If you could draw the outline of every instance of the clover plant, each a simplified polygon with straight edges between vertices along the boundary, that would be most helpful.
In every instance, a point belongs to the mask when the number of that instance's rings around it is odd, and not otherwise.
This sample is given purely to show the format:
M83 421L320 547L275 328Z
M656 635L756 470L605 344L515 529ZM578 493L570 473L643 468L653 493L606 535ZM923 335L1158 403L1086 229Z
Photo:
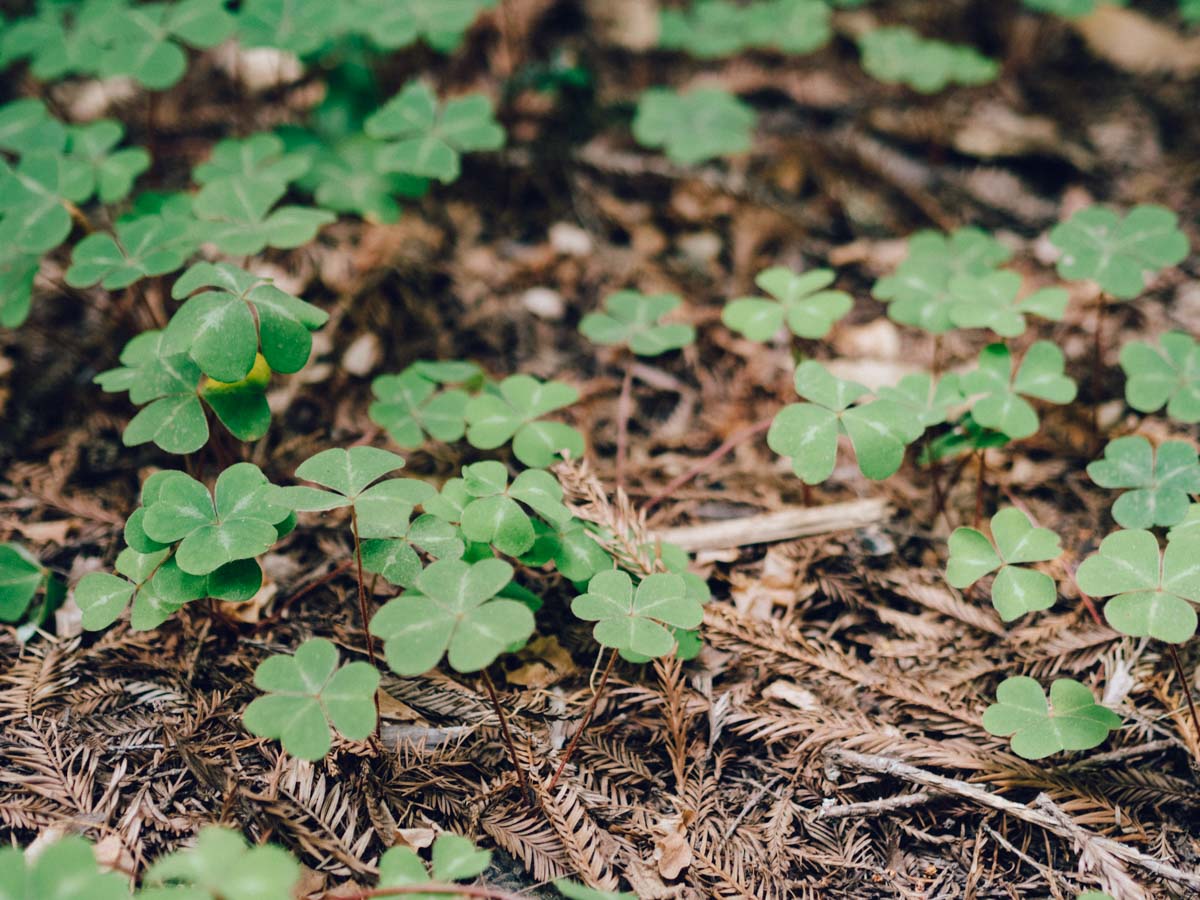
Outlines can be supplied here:
M1017 273L1005 270L979 275L957 275L949 282L949 292L954 301L949 305L948 314L951 321L958 328L988 328L1001 337L1014 337L1024 334L1027 326L1026 315L1031 314L1053 321L1062 321L1070 295L1063 288L1044 288L1021 298L1021 278Z
M1182 521L1170 529L1167 534L1168 542L1177 538L1189 538L1193 536L1200 536L1200 503L1192 503L1189 507L1187 513Z
M1104 538L1098 551L1084 560L1075 576L1080 590L1094 597L1111 597L1105 607L1105 616L1111 626L1119 632L1135 637L1152 637L1173 644L1183 643L1195 634L1198 618L1191 604L1200 602L1200 534L1191 531L1176 535L1161 552L1156 536L1148 530L1126 530L1113 533Z
M767 49L789 54L803 54L811 52L826 44L832 35L829 6L822 0L762 0L744 5L737 5L726 0L701 0L685 10L664 9L660 14L659 45L665 49L682 50L697 58L713 58L727 56L745 49Z
M1116 713L1096 701L1091 691L1084 685L1072 679L1060 678L1052 682L1048 699L1042 687L1035 679L1025 676L1009 677L998 686L996 703L988 707L983 716L983 726L989 733L999 736L1011 736L1011 747L1016 754L1027 759L1039 759L1066 750L1089 750L1101 744L1111 731L1121 727L1121 719Z
M854 302L846 292L826 289L834 282L835 275L831 270L821 269L799 274L784 267L772 267L756 276L755 284L774 299L740 298L729 302L722 311L722 320L726 326L754 341L766 341L776 335L785 323L792 334L802 338L819 339L827 336L834 324L850 311Z
M495 449L512 440L513 453L519 461L530 467L543 468L557 461L564 450L571 458L581 458L584 448L583 437L578 431L560 422L542 421L543 416L574 403L579 395L575 388L557 381L543 382L529 375L519 374L507 377L494 387L490 386L467 403L463 414L467 425L466 437L469 443L479 449Z
M985 428L1000 432L1015 440L1029 437L1037 432L1039 424L1037 413L1026 397L1033 398L1060 405L1070 403L1076 396L1076 383L1064 373L1064 356L1058 346L1048 341L1037 341L1029 347L1019 364L1015 368L1010 350L1003 344L991 344L980 353L977 368L961 375L960 384L964 395L972 398L971 413L975 421Z
M677 295L669 294L645 295L629 289L607 295L603 304L604 311L588 313L579 323L579 331L590 340L600 345L623 345L638 356L655 356L690 345L695 341L695 328L689 324L673 322L665 323L661 320L679 307L682 301Z
M906 374L895 386L882 386L875 392L879 399L890 402L904 411L903 426L909 442L916 441L927 429L944 424L949 420L953 409L961 405L964 401L959 377L953 373L948 373L937 379L927 373Z
M27 859L21 848L10 846L0 847L0 896L7 900L126 900L130 895L127 878L120 873L99 871L91 845L80 836L70 835L56 840L31 859Z
M332 143L314 135L308 146L300 151L309 155L310 167L297 181L298 187L312 194L317 205L325 209L341 213L355 213L367 219L385 224L397 221L402 213L398 199L419 197L426 193L429 183L427 179L392 171L387 167L385 155L387 144L358 133Z
M752 108L727 91L711 88L697 88L683 94L657 87L646 90L639 99L632 129L636 141L644 147L662 148L672 161L684 165L699 163L716 157L746 152L750 148L757 115Z
M143 888L137 895L140 900L168 900L181 897L199 900L290 900L300 881L302 868L288 851L277 845L248 846L240 834L219 826L207 826L200 831L193 846L172 853L154 863L147 871Z
M73 248L71 264L65 275L66 282L73 287L88 287L99 284L107 291L124 288L144 278L166 274L181 269L197 247L187 221L151 214L127 217L116 222L112 234L97 231L81 239Z
M1151 413L1166 407L1167 415L1174 420L1189 424L1200 422L1200 346L1194 338L1182 332L1170 332L1160 337L1160 349L1147 343L1134 341L1125 344L1120 351L1120 364L1126 376L1125 394L1127 403L1140 412Z
M1185 441L1166 441L1155 449L1146 438L1134 435L1111 440L1105 448L1104 458L1093 462L1087 468L1088 474L1097 485L1106 488L1130 488L1116 500L1112 508L1113 517L1121 527L1131 529L1145 529L1178 525L1183 521L1189 510L1189 495L1200 494L1200 463L1196 449Z
M1020 564L1058 559L1062 552L1058 535L1048 529L1033 526L1026 514L1016 508L1005 508L991 518L991 541L978 529L959 527L949 537L949 557L946 569L946 579L955 588L966 588L990 573L997 572L991 591L992 603L1004 621L1011 621L1027 613L1051 608L1057 598L1056 584L1051 576Z
M115 120L103 119L83 125L73 126L67 132L67 155L85 163L90 168L97 200L106 205L124 199L130 192L136 178L150 167L151 160L149 152L141 147L128 147L116 149L125 134L125 127Z
M302 759L317 760L325 756L331 745L331 726L347 740L362 741L371 734L377 724L374 698L380 679L378 669L366 662L351 662L338 667L338 652L332 642L315 637L300 645L293 656L273 655L258 665L254 677L255 686L265 693L245 708L244 719L247 729L258 736L280 739L287 753Z
M224 139L214 145L207 160L193 168L192 175L196 184L205 185L215 182L230 185L240 182L261 182L284 188L301 178L310 168L311 161L305 154L289 152L282 138L268 132L259 132L242 139Z
M1144 289L1146 277L1183 260L1189 251L1188 238L1177 228L1178 216L1163 207L1151 205L1136 206L1123 218L1112 210L1096 206L1084 208L1050 231L1050 240L1061 252L1057 270L1062 277L1073 280L1089 279L1096 282L1107 295L1119 300L1127 300L1139 296Z
M797 393L808 402L789 405L778 413L768 431L767 444L778 454L791 458L793 470L807 484L818 484L833 474L840 432L848 435L855 451L859 469L866 477L877 480L888 477L899 468L912 433L904 408L888 400L858 401L870 391L861 384L836 378L819 363L809 360L797 367L794 380Z
M505 467L497 461L484 461L463 468L463 486L470 499L461 511L461 529L467 540L490 544L507 555L518 556L529 551L534 546L535 536L532 522L521 506L531 508L551 524L563 524L572 516L562 503L562 488L553 476L542 470L527 470L519 473L510 485Z
M462 439L466 432L466 409L471 396L466 389L444 387L449 384L471 385L481 381L482 373L477 365L467 362L422 362L412 364L398 374L377 376L371 385L375 400L367 410L371 420L384 429L395 443L404 448L419 448L428 437L445 442L452 442Z
M329 211L296 205L276 205L286 195L287 187L269 179L259 180L233 174L209 180L196 194L191 207L198 221L195 234L204 242L213 244L223 254L247 256L257 254L267 247L283 249L299 247L312 241L321 227L336 219Z
M974 86L993 81L999 70L999 65L971 47L925 38L907 26L878 27L863 34L858 40L863 68L881 82L905 84L922 93L935 93L952 84Z
M613 648L629 659L640 662L670 654L676 649L676 637L667 626L684 629L695 629L703 619L702 604L689 593L682 577L673 573L657 573L648 575L638 583L635 591L631 577L621 569L598 573L589 580L587 592L572 600L571 609L578 618L596 622L592 635L601 646Z
M16 543L0 543L0 622L16 623L25 620L25 624L17 632L24 636L43 624L65 596L65 584L48 567L44 566L27 550ZM35 608L31 605L40 592L43 598Z

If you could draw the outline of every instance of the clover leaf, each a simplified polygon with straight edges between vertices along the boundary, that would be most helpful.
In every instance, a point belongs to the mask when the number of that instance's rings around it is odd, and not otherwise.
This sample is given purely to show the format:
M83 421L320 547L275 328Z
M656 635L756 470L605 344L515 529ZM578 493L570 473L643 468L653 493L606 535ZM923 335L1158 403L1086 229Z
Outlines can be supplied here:
M641 356L655 356L690 345L695 339L695 327L682 323L661 323L661 319L681 305L680 297L672 294L645 295L636 291L624 290L608 295L603 302L605 311L585 314L578 328L589 340L602 345L627 345L634 354Z
M364 571L381 574L390 583L403 587L412 587L423 568L418 549L435 558L461 558L466 549L458 528L443 519L426 512L412 521L403 533L390 538L362 540L361 551Z
M1003 337L1015 337L1024 333L1027 326L1025 314L1034 314L1053 321L1062 321L1069 298L1068 292L1061 288L1045 288L1018 300L1022 280L1017 273L1009 271L997 271L979 275L958 275L951 279L948 288L954 301L947 311L954 326L961 328L987 328Z
M405 448L419 448L425 441L426 435L440 441L449 442L460 440L466 432L465 414L470 395L459 389L439 389L438 384L467 382L479 377L478 367L468 363L459 370L448 372L448 377L417 363L394 375L382 375L372 381L372 391L377 400L369 406L368 413L373 422L386 430L394 442Z
M1188 511L1183 520L1168 531L1167 537L1168 541L1180 538L1200 537L1200 503L1193 503L1189 506Z
M384 639L386 657L393 671L402 675L417 675L435 667L447 650L450 665L458 672L473 672L487 667L506 649L527 640L534 627L533 614L524 603L507 599L494 599L511 581L513 570L509 564L497 559L485 559L474 563L444 559L433 562L416 578L415 587L384 605L371 620L370 633Z
M760 0L745 8L745 27L748 46L773 49L785 54L796 55L809 53L825 45L832 36L831 19L832 12L824 0Z
M12 248L0 246L0 327L11 328L19 327L27 318L31 307L33 283L40 266L40 254L23 253Z
M598 890L566 879L561 878L553 881L553 886L561 895L569 900L638 900L637 895L631 892L622 892Z
M1161 350L1143 342L1128 342L1121 348L1120 363L1126 375L1126 399L1129 405L1140 412L1155 412L1165 405L1168 416L1174 420L1189 424L1200 422L1200 346L1194 338L1182 332L1169 332L1160 338Z
M1050 13L1066 18L1077 18L1091 13L1095 8L1096 0L1023 0L1023 4L1028 8L1036 11Z
M121 5L119 11L110 12L96 30L97 38L107 46L97 61L99 73L105 77L129 76L153 91L170 87L182 77L187 65L187 57L179 42L203 50L222 42L233 30L234 18L225 8L224 0L182 0L177 3Z
M1189 602L1200 602L1200 534L1185 534L1170 540L1162 554L1154 534L1144 530L1126 530L1108 535L1102 542L1098 551L1083 561L1075 575L1080 590L1094 597L1112 597L1105 606L1105 617L1115 630L1134 637L1152 637L1171 643L1181 643L1192 637L1196 630L1197 616Z
M967 226L946 235L928 230L918 232L908 240L908 254L893 274L880 279L873 288L872 296L888 305L888 315L893 321L919 328L934 334L948 331L955 327L950 311L962 302L951 291L951 284L958 276L986 276L1010 257L1010 251L980 228Z
M1155 449L1146 438L1137 435L1118 438L1107 444L1103 459L1092 462L1086 470L1096 485L1107 488L1133 488L1117 499L1112 508L1113 517L1122 528L1143 529L1174 526L1182 522L1189 510L1189 494L1200 494L1200 463L1196 449L1191 444L1181 441L1167 441Z
M384 171L399 172L449 183L459 178L461 153L497 149L504 145L505 131L495 120L491 101L480 93L449 100L440 105L431 88L423 82L415 81L407 85L366 120L364 130L369 137L392 141L380 153L377 160Z
M795 374L795 387L799 395L810 402L789 405L777 414L768 432L767 444L775 453L792 458L793 471L807 484L818 484L834 473L839 433L847 433L854 447L860 471L868 478L879 480L893 474L901 464L910 430L903 407L885 399L851 406L869 390L864 385L834 377L819 363L808 359L798 367Z
M250 732L261 737L280 739L286 752L298 758L315 761L325 756L331 745L331 726L348 740L361 741L371 734L376 724L374 698L380 679L378 671L367 662L351 662L338 668L338 652L332 642L316 637L301 644L293 656L273 655L257 666L254 677L255 686L266 694L251 702L244 714L244 722Z
M43 151L55 151L63 149L67 140L66 126L52 116L42 101L32 98L22 98L0 106L0 149L19 155ZM6 40L12 35L11 31L3 35Z
M599 644L642 657L655 658L669 654L676 648L676 638L666 626L688 629L697 627L703 619L702 605L689 593L682 577L673 573L657 573L646 576L637 586L636 593L629 574L621 570L609 570L596 575L588 582L588 591L572 600L572 611L578 618L596 622L592 634Z
M785 322L793 334L801 338L820 339L827 335L835 323L849 312L853 305L851 297L842 291L824 289L834 282L835 275L831 270L821 269L799 275L784 267L773 267L757 275L755 284L776 299L742 298L733 300L722 310L722 321L730 328L755 341L765 341L777 334Z
M248 847L242 835L225 828L209 825L201 830L193 846L170 854L157 861L146 872L143 889L137 895L140 900L252 900L289 900L300 881L302 867L282 846L270 844Z
M0 68L20 59L29 59L31 73L41 81L51 81L72 73L93 74L97 73L97 61L104 48L100 42L105 16L111 13L111 5L99 2L83 4L37 4L35 15L15 21L0 34Z
M489 390L469 400L464 412L468 443L479 449L494 449L512 439L514 456L529 467L543 468L558 460L561 450L573 458L581 458L584 448L583 436L577 431L564 423L539 421L542 416L572 404L579 398L575 388L557 381L542 382L529 375L520 374L507 377L493 390Z
M431 853L432 875L416 852L406 847L391 847L380 857L378 889L384 891L391 888L416 886L429 883L447 884L477 877L487 868L491 860L491 852L477 849L468 838L443 832L434 840ZM433 900L450 895L444 893L428 894L406 894L416 900Z
M876 392L879 399L887 401L903 409L905 413L903 434L910 443L919 439L928 428L945 423L949 418L952 409L964 401L957 374L949 373L935 381L928 373L914 373L901 378L897 385L880 387Z
M564 577L576 584L587 581L594 575L612 566L612 558L594 538L582 521L573 518L548 524L537 520L533 522L535 537L533 547L520 558L524 565L538 567L551 562Z
M544 470L528 470L519 474L509 486L505 465L496 461L485 461L463 468L463 486L471 499L462 510L460 521L463 533L467 540L491 544L507 555L519 556L532 548L535 540L534 526L520 504L529 507L551 523L562 523L570 518L570 513L562 503L563 491L557 480Z
M284 141L277 135L261 131L244 139L225 139L214 145L208 160L193 169L193 178L199 184L204 185L223 178L232 178L236 180L267 182L282 188L304 175L310 167L310 160L304 154L286 152Z
M286 187L273 180L256 180L238 176L220 176L204 185L193 200L193 210L200 223L197 232L202 239L215 245L224 254L249 256L259 253L265 247L288 249L298 247L310 242L322 226L335 220L336 216L328 211L293 205L274 206L286 193Z
M659 31L659 45L665 49L682 50L699 59L724 57L742 50L747 44L746 14L743 8L722 0L699 0L686 9L663 9L660 14Z
M878 80L887 83L903 83L922 93L934 93L952 84L975 86L994 80L999 69L996 62L983 56L971 47L925 38L906 26L874 28L858 38L863 68Z
M1132 299L1144 291L1146 275L1177 264L1187 256L1189 249L1188 239L1177 227L1177 215L1161 206L1142 205L1134 208L1123 218L1113 211L1099 206L1086 207L1050 231L1050 241L1063 252L1057 267L1061 277L1075 280L1090 279L1098 283L1102 290L1118 299Z
M640 96L632 126L633 134L639 145L653 148L662 147L672 161L685 165L695 164L715 157L737 154L749 150L756 117L754 110L732 94L719 89L699 88L681 94L664 88L650 88Z
M1014 373L1011 353L1004 344L991 344L980 353L978 367L962 375L960 382L965 395L974 397L971 413L975 421L983 427L1002 433L1015 440L1031 436L1039 429L1038 413L1024 397L1032 397L1060 405L1070 403L1076 396L1076 383L1064 373L1064 358L1061 350L1050 341L1038 341L1031 345Z
M71 265L64 276L67 283L76 287L87 287L98 283L106 290L115 290L126 287L144 277L166 274L182 267L195 248L186 222L157 215L145 215L118 221L115 226L115 237L98 231L85 237L73 247Z
M229 264L200 262L190 267L174 284L171 295L177 299L189 297L169 323L163 334L163 348L168 353L187 353L206 375L223 382L235 382L246 377L253 367L259 350L272 370L287 373L296 372L308 362L312 344L311 334L327 321L329 315L316 307L279 289L269 282Z
M0 848L0 896L6 900L128 900L130 894L127 877L119 872L100 872L91 846L83 838L72 835L56 840L31 859L27 859L20 848L8 846Z
M26 617L27 621L21 628L39 627L58 605L66 592L63 583L57 578L32 555L20 545L0 542L0 621L17 622ZM30 611L31 604L39 591L44 591L43 601L35 611Z
M428 179L388 171L381 158L388 145L361 135L355 135L333 144L317 138L310 150L311 170L299 180L299 186L313 193L317 205L336 212L356 213L372 221L391 223L399 219L401 208L395 197L420 197L428 190Z
M831 36L829 7L821 0L763 0L744 6L737 6L722 0L701 0L686 10L664 9L660 15L659 45L668 49L685 50L697 59L723 57L749 47L777 50L789 54L808 53L825 44Z
M39 150L22 155L15 169L0 159L0 246L8 245L22 253L41 253L58 246L70 233L73 224L66 203L82 203L92 193L93 179L87 164L55 152Z
M313 52L326 43L338 22L339 8L335 5L314 0L244 0L236 22L238 41L247 48L266 47L278 49L302 56Z
M991 518L992 541L977 529L959 527L949 537L949 558L946 570L946 579L954 588L966 588L986 575L999 570L992 586L991 596L993 604L1004 621L1011 621L1027 613L1052 607L1057 597L1056 583L1049 575L1017 564L1052 560L1061 555L1060 538L1047 528L1035 528L1025 513L1015 508L1005 508Z
M983 716L983 726L989 733L999 736L1011 736L1011 747L1016 754L1026 759L1039 759L1066 750L1086 750L1097 746L1105 740L1110 732L1122 726L1120 717L1110 709L1097 703L1091 691L1084 685L1072 679L1057 679L1051 684L1049 701L1036 679L1024 676L1006 678L997 688L997 703L988 707Z
M391 50L406 46L422 38L434 49L441 52L449 52L457 47L481 8L490 5L490 0L355 0L350 10L357 28L377 46Z
M73 158L83 161L89 168L97 197L102 203L109 204L125 198L129 193L136 177L150 167L151 160L148 152L140 146L114 150L124 135L124 127L117 121L106 119L79 126L73 126L68 133L68 152Z

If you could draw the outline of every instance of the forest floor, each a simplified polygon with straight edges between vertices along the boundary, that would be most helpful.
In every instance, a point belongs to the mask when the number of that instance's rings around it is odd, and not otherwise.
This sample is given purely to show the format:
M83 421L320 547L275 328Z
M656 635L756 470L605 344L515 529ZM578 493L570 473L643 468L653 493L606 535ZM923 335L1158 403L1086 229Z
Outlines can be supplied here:
M867 482L848 466L808 493L758 433L649 508L669 482L794 399L791 347L751 344L720 326L720 308L770 265L834 266L857 306L826 341L803 345L841 376L879 385L932 362L951 370L979 353L979 333L955 333L940 343L883 319L869 286L903 255L903 237L920 228L978 224L1001 236L1029 282L1055 282L1045 231L1087 202L1159 203L1177 212L1196 246L1200 175L1196 37L1138 51L1120 23L1081 28L1004 3L895 3L944 39L970 41L1004 64L996 84L925 97L869 79L846 40L799 60L752 54L705 63L634 50L636 15L614 29L573 2L519 0L477 26L465 51L420 61L446 88L483 87L500 97L511 148L467 162L460 182L387 226L342 220L315 246L273 257L290 286L332 313L311 366L276 393L277 424L249 456L278 481L313 451L386 438L367 418L370 378L423 358L472 358L497 377L520 371L574 383L583 397L566 415L589 439L587 461L559 470L582 517L689 540L712 590L701 656L691 664L619 665L564 780L531 803L520 795L481 682L466 676L387 677L382 741L342 743L320 764L295 761L242 727L255 664L316 634L362 655L347 537L334 518L296 532L264 561L269 586L250 605L189 608L154 631L81 635L68 616L26 646L0 628L0 831L24 843L49 827L86 828L111 858L135 870L214 820L235 823L300 853L311 892L367 876L387 845L427 846L434 829L454 829L499 850L492 881L527 890L565 873L644 897L1068 897L1104 883L1120 897L1181 895L1200 886L1200 746L1168 656L1115 634L1076 592L1069 574L1107 531L1110 499L1083 471L1097 453L1092 404L1111 433L1128 430L1115 349L1123 338L1200 328L1196 257L1157 281L1143 302L1110 310L1098 396L1090 376L1095 310L1079 286L1067 320L1030 331L1061 346L1081 390L1079 403L1045 410L1039 435L988 455L982 502L1015 504L1065 537L1056 608L1006 627L979 588L958 593L942 579L947 534L976 515L977 466L952 461L935 474L910 462L888 482ZM18 536L71 578L110 564L142 473L171 462L153 449L120 449L128 404L91 386L134 330L66 296L44 301L22 332L0 334L0 538ZM588 628L564 613L571 588L547 573L538 638L494 673L534 780L546 780L590 697L596 659ZM1031 765L980 726L1000 679L1016 673L1107 681L1122 668L1131 673L1136 711L1097 753ZM762 114L753 152L728 163L684 170L636 149L619 123L649 84L717 83L753 102ZM579 318L609 292L629 286L684 296L698 344L637 369L624 497L613 492L619 369L576 331ZM190 163L228 113L218 74L197 69L158 109L157 155ZM580 64L592 84L547 95L510 77L558 54ZM819 532L761 544L757 515L807 508L825 510ZM462 461L453 447L408 452L408 472L446 478ZM302 88L281 91L269 113L283 123L306 108ZM1200 644L1181 650L1188 673L1200 665ZM717 536L690 528L725 523Z

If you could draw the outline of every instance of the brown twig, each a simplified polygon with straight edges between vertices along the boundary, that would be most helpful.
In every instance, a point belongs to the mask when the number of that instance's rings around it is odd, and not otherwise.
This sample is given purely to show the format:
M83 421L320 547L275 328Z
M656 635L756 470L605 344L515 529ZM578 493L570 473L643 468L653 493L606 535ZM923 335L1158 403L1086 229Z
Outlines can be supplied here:
M354 560L356 568L358 603L369 661L373 667L377 667L372 637L369 631L369 619L363 570L361 545L357 523L357 513L355 507L351 504L351 522L354 545ZM378 736L381 719L381 708L377 690L374 695L374 701L376 713L376 736Z
M731 450L768 429L775 418L771 416L734 434L687 471L674 479L656 495L648 501L644 508L647 514L665 499L675 493L678 489L706 471Z
M531 795L529 784L524 769L517 754L514 742L508 725L507 718L500 703L493 681L487 671L483 670L482 674L484 683L491 702L497 714L501 732L521 787L523 795L527 800Z
M1200 720L1188 680L1177 650L1174 644L1167 644L1168 648L1181 683L1180 686L1188 705L1196 737L1196 742L1192 743L1193 752L1197 754L1197 760L1200 761Z
M984 494L986 482L986 450L981 448L977 451L978 465L978 471L973 522L974 529L979 530L982 524L984 500Z
M614 648L610 654L609 660L604 670L600 681L590 701L584 716L574 734L555 773L546 789L547 793L552 793L564 771L592 717L599 699L602 695L618 655L618 651Z

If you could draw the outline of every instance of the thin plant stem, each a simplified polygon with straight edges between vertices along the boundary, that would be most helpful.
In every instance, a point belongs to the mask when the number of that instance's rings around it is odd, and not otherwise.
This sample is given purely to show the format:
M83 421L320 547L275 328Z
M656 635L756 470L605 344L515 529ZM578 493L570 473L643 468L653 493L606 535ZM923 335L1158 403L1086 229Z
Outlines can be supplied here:
M1098 299L1094 335L1092 378L1092 391L1093 395L1092 412L1092 429L1095 440L1099 443L1101 439L1099 416L1099 409L1101 401L1102 372L1103 364L1103 346L1102 331L1106 306L1106 295L1102 292Z
M617 406L617 438L615 472L615 478L616 486L619 490L624 488L624 478L626 462L628 439L628 425L632 410L632 392L633 368L632 362L627 365L623 379Z
M733 449L768 429L774 420L772 416L735 433L686 472L675 478L646 504L645 509L647 514L661 502L675 493L678 489L709 469L724 456Z
M610 654L609 660L603 672L600 682L593 694L583 718L575 732L554 775L546 789L548 793L553 791L573 754L584 732L590 723L596 707L616 662L618 652L615 647Z
M369 631L369 619L362 561L361 544L357 522L357 513L355 507L351 504L351 521L354 544L354 559L356 570L358 601L364 636L369 660L372 666L377 668L377 662L372 637ZM378 735L381 722L381 711L378 690L374 695L374 701L376 713L376 735Z
M497 714L501 732L524 795L527 799L531 796L531 792L524 768L519 759L505 713L500 703L493 681L485 668L482 673L484 683L491 702Z
M973 526L976 530L980 529L983 517L984 495L986 480L986 449L977 450L978 468Z
M1167 645L1180 681L1180 686L1188 705L1198 744L1193 747L1200 745L1200 716L1192 696L1192 691L1177 650L1173 644ZM1200 754L1196 758L1200 762Z

